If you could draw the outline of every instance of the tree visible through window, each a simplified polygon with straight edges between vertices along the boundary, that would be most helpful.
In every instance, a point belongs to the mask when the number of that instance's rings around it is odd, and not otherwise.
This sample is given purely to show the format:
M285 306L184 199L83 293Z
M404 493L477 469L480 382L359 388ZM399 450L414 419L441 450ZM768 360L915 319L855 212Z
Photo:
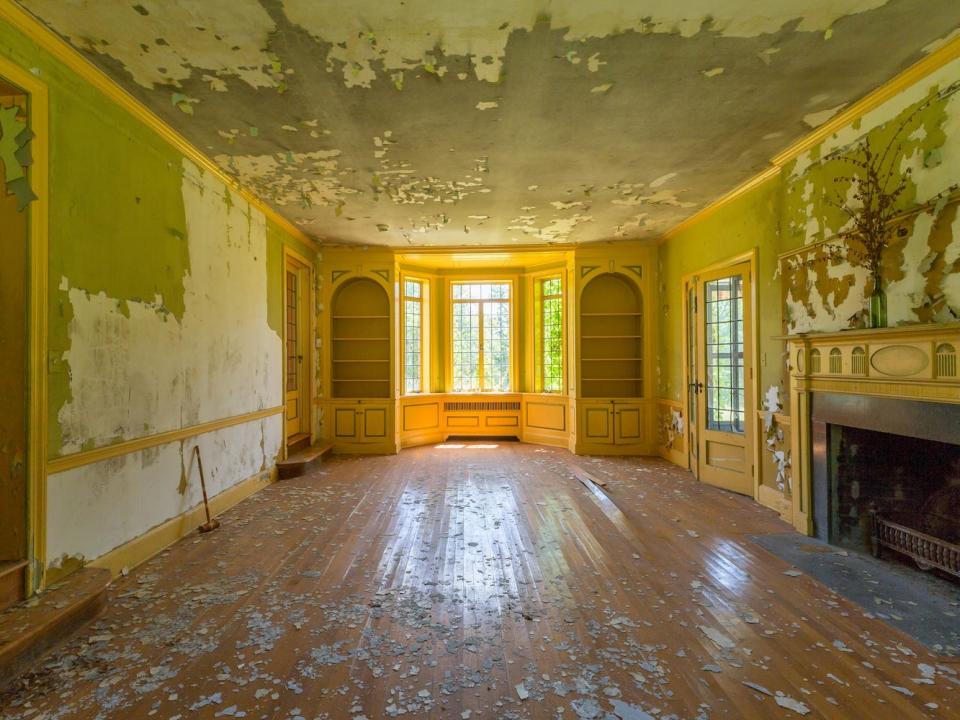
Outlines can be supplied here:
M561 392L563 388L563 306L562 283L560 277L545 278L540 281L540 380L542 392Z
M419 280L405 279L403 284L404 292L403 310L404 326L404 393L417 393L422 392L423 364L423 282Z
M510 390L511 334L511 284L507 282L457 282L452 285L452 352L453 392L505 392Z

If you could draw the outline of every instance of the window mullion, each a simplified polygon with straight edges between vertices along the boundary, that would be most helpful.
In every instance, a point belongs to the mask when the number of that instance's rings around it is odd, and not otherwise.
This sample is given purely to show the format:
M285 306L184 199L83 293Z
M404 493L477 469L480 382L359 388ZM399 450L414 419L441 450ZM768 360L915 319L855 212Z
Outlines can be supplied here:
M478 384L480 392L485 392L484 357L484 302L481 300L477 302L478 308L478 335L479 339L478 346Z

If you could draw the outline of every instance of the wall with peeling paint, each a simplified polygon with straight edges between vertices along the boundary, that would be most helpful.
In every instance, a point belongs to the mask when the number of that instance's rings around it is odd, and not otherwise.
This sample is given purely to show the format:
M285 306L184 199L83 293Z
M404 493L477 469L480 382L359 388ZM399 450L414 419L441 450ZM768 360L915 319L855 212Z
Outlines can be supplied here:
M668 240L660 249L660 272L663 321L660 326L660 398L686 403L682 380L683 344L683 276L756 248L758 261L759 404L771 386L787 387L783 342L773 338L786 332L823 332L863 326L872 287L867 271L845 260L825 258L823 248L848 228L848 217L828 201L837 195L850 198L850 174L857 169L837 158L865 138L873 149L882 151L905 121L902 146L894 143L896 182L905 176L908 185L900 201L901 216L893 225L904 228L904 234L893 241L884 258L889 325L954 321L960 317L960 222L957 211L960 176L960 61L954 61L896 96L786 165L779 173ZM762 467L763 483L776 487L772 465Z
M864 139L875 153L883 153L889 146L888 163L897 170L890 186L905 178L905 190L896 203L903 216L895 223L897 230L883 260L889 324L951 321L960 318L960 223L957 216L958 189L960 185L960 60L950 63L797 158L783 172L784 207L783 230L786 245L807 247L784 261L786 325L790 332L831 331L863 326L866 297L873 287L867 270L843 258L826 258L822 246L852 225L846 214L833 204L840 198L849 199L853 186L848 178L856 168L839 156L847 154Z
M49 87L50 123L48 442L51 459L282 405L282 246L287 243L309 258L312 253L215 178L199 169L156 134L7 25L0 25L0 54L38 75ZM47 560L51 579L113 549L195 506L200 500L199 477L190 451L200 445L210 494L215 494L273 467L283 442L280 414L51 474L47 484Z

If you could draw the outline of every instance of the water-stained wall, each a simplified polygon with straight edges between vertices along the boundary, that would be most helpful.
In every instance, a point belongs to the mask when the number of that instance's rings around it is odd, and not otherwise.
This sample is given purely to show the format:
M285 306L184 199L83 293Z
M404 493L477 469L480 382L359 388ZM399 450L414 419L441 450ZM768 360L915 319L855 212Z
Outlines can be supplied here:
M309 257L311 252L211 174L200 169L148 127L5 24L0 27L0 53L48 84L50 108L50 164L48 300L48 452L50 460L61 463L89 451L282 406L282 246L287 243ZM190 452L199 444L211 496L272 468L282 445L282 415L274 414L191 437L61 469L56 465L47 480L47 559L48 580L97 557L194 507L200 501L199 478Z

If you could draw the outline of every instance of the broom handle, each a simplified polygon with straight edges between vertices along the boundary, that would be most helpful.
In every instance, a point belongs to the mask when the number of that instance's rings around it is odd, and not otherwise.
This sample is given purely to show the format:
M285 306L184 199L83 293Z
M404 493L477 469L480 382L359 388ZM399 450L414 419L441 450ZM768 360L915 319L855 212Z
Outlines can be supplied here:
M211 520L209 511L207 494L205 486L205 482L202 462L198 445L194 445L194 449L197 459L201 482L201 485L205 511L207 522L209 524Z

